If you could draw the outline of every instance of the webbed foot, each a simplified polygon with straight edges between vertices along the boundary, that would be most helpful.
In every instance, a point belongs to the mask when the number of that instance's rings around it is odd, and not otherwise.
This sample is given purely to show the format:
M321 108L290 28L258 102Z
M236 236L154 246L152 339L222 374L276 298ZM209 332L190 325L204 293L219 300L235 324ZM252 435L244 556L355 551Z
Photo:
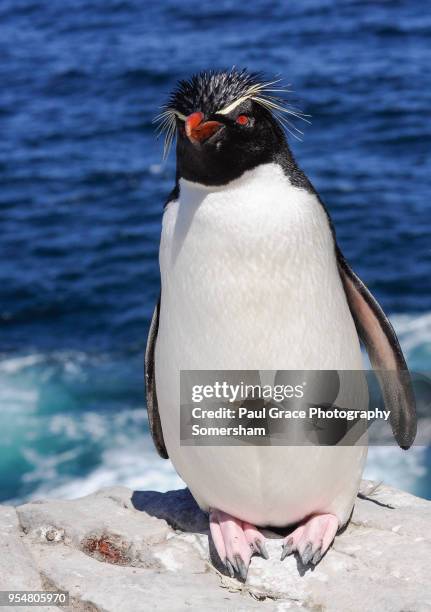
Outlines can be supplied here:
M258 554L267 559L268 558L263 535L253 525L235 518L224 512L217 510L210 511L210 528L213 541L219 557L226 567L232 578L236 573L245 581L247 576L248 568L253 554Z
M339 528L338 518L331 514L313 515L305 521L290 534L284 538L281 560L293 553L297 552L304 566L309 564L316 565L320 561L332 543Z

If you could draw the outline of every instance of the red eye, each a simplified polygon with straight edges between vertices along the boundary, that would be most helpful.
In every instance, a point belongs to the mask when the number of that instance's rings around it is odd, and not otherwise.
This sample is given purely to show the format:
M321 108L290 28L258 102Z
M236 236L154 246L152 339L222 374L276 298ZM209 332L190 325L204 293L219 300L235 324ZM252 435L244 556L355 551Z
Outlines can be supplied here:
M239 115L236 119L236 123L238 123L240 125L248 125L250 121L249 117L245 115Z

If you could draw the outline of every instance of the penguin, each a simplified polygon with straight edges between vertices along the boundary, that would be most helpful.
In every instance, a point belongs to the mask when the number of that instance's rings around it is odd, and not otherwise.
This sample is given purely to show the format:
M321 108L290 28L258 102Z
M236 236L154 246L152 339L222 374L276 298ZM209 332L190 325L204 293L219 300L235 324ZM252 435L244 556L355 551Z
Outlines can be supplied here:
M401 448L409 449L416 435L415 401L407 366L394 330L375 298L348 264L339 247L332 221L319 195L297 163L288 144L286 130L295 131L291 119L302 115L286 103L278 85L244 69L202 72L178 83L159 118L162 130L166 130L166 150L176 138L176 183L164 207L159 254L161 293L151 321L145 357L145 378L149 427L159 455L170 460L200 506L208 514L210 531L217 552L228 573L245 581L252 554L268 557L260 527L295 527L282 542L281 560L293 553L305 564L316 565L329 549L338 531L347 524L357 495L367 453L367 445L241 446L189 446L180 444L180 374L181 370L264 371L299 370L364 371L361 342L367 351L378 378L395 439ZM360 385L353 401L367 406L367 389Z

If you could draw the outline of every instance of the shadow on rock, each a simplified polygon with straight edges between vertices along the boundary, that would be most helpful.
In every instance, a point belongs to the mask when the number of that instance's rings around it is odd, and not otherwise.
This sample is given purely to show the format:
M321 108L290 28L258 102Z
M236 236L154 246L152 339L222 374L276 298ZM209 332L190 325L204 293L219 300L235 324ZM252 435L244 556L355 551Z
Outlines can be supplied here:
M155 491L134 491L132 495L131 500L133 507L138 510L160 519L164 519L172 528L188 532L207 534L209 533L208 515L200 509L187 487L183 489L170 491L163 493Z
M172 528L187 532L200 533L208 536L209 552L210 559L214 567L223 574L228 575L227 569L221 561L215 548L209 529L209 519L207 514L201 510L187 488L179 490L175 490L164 493L153 491L134 491L131 498L132 505L136 509L144 512L159 519L164 519Z

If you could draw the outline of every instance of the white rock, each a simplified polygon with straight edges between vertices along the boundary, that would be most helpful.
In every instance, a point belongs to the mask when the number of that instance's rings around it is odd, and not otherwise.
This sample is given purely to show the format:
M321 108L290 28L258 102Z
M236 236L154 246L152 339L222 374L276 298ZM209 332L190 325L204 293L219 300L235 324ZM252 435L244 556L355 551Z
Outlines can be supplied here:
M77 500L68 501L54 500L29 503L16 508L0 507L0 589L60 589L70 592L71 610L119 612L158 610L268 610L289 611L326 610L331 612L431 610L431 584L428 574L431 558L431 503L388 487L364 481L349 526L336 539L334 545L316 568L304 568L293 555L280 563L281 537L266 531L270 560L253 557L246 585L219 573L209 562L208 520L186 489L167 493L131 491L121 487L108 488ZM217 557L210 543L212 558ZM215 565L224 572L216 558Z
M26 546L23 540L23 534L15 508L7 506L0 506L0 591L20 591L24 590L35 591L40 591L44 589L43 578L40 574L30 548ZM12 606L4 609L23 612L24 608L20 606ZM44 610L54 611L57 608L49 607L45 607Z

